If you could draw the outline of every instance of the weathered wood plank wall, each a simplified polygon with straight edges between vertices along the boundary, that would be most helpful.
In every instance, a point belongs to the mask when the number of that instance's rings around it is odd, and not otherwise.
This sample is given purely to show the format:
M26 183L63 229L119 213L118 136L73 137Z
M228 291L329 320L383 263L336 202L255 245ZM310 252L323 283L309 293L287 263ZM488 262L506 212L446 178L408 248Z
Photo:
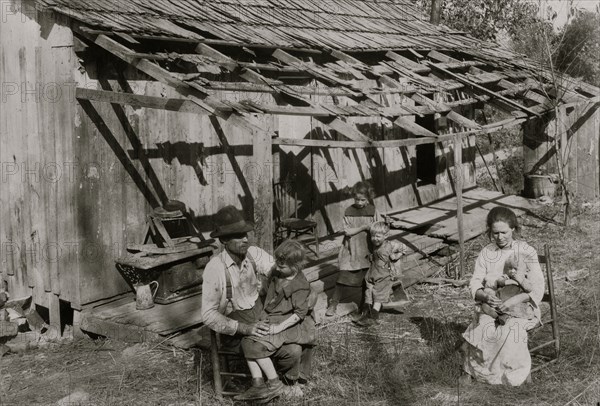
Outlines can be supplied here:
M594 103L588 103L573 108L559 107L558 120L547 118L532 120L524 124L523 139L524 173L556 174L558 172L554 145L553 140L557 131L562 141L563 148L562 155L565 167L564 174L571 192L584 199L592 199L600 196L600 111Z
M381 211L398 210L415 206L452 194L452 188L445 174L447 146L436 146L437 183L419 188L415 183L415 147L365 150L277 147L274 157L268 157L268 140L255 138L245 130L220 119L196 115L91 102L76 102L73 90L75 86L176 98L177 92L127 69L119 76L123 66L116 65L101 53L81 67L74 52L72 35L65 22L52 15L39 15L37 21L24 17L1 27L2 38L10 38L0 52L0 71L7 82L16 84L36 82L50 92L58 86L62 99L49 92L45 99L36 101L30 94L22 102L21 93L8 96L2 111L12 112L2 123L0 154L3 165L0 222L3 252L2 278L8 280L14 295L33 294L37 304L52 307L50 300L63 299L75 307L121 293L130 289L114 268L114 259L125 252L127 244L140 242L144 236L146 212L168 199L181 200L190 208L197 228L207 236L213 227L213 215L223 205L232 204L241 209L261 227L258 243L269 248L270 233L265 225L271 216L271 173L276 183L285 173L294 173L299 196L301 216L313 215L318 222L321 236L339 231L344 210L351 202L351 197L341 192L359 180L371 180L377 190L376 204ZM310 117L256 116L249 118L266 130L278 130L280 137L299 138L339 137ZM380 119L356 120L362 131L377 139L391 139L409 136L394 128L380 128ZM276 103L272 95L223 92L218 97L238 101L246 97L266 103ZM40 248L37 258L27 256L27 248L36 246ZM467 185L475 183L472 174L466 174ZM36 175L26 169L38 166Z
M73 70L76 60L71 48L72 32L64 25L65 19L40 14L40 19L33 19L35 8L27 8L24 13L4 7L3 19L0 29L2 44L0 51L2 86L2 122L0 142L2 173L0 219L0 233L2 240L2 263L3 275L13 295L33 294L36 303L50 307L51 300L55 308L61 291L67 296L76 294L78 282L75 266L69 256L79 241L74 221L76 211L75 192L77 187L72 178L73 150L75 142L73 121L75 117Z

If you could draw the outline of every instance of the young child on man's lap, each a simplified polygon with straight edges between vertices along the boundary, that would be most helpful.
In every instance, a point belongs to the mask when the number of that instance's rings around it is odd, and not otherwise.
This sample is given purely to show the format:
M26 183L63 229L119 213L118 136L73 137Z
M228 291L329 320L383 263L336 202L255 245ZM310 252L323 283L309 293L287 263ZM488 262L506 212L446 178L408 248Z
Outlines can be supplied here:
M309 314L309 304L310 286L302 271L305 261L305 253L302 244L297 241L285 240L275 251L276 268L273 272L267 284L266 294L261 319L271 325L270 334L261 337L247 336L242 339L241 344L253 380L252 385L246 392L235 397L236 400L256 400L267 401L279 395L283 392L284 387L278 376L270 357L285 344L312 344L315 340L315 326L314 319ZM263 373L267 380L263 379Z

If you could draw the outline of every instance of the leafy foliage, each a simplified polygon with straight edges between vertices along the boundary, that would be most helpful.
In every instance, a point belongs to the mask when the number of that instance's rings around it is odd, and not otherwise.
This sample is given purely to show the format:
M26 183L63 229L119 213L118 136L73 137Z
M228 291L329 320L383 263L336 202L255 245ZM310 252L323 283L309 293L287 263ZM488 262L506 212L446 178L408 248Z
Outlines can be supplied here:
M548 49L545 42L554 43L556 35L551 20L543 20L539 19L531 24L518 27L513 34L511 40L512 49L516 52L523 54L532 60L535 61L545 68L549 68Z
M469 33L477 38L485 40L496 40L498 34L503 31L512 36L524 27L533 23L537 20L538 8L536 4L520 0L442 0L442 23L452 28ZM425 13L430 14L432 0L417 0L416 4L422 8Z
M555 57L555 61L557 69L572 76L581 77L586 81L600 87L600 14L593 12L581 10L577 12L574 18L563 29L556 37L554 41L554 45L557 51Z

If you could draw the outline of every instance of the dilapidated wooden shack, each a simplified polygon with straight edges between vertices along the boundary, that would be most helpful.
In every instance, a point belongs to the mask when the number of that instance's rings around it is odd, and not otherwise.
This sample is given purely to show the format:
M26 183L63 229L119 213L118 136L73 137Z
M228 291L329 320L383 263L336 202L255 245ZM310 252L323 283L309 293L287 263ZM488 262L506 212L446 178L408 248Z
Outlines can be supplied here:
M59 323L61 309L74 309L76 321L83 311L132 290L115 268L115 259L125 253L128 245L143 241L148 212L172 199L186 203L198 235L206 237L213 227L212 217L221 206L233 203L257 223L254 237L258 245L271 250L273 242L273 187L283 182L292 186L301 218L313 218L324 245L311 280L333 279L334 268L321 272L335 249L344 209L351 203L344 190L359 180L371 180L376 190L375 203L380 211L391 213L408 230L418 229L420 234L405 232L405 238L425 242L413 251L425 255L434 244L461 239L479 229L467 221L457 228L455 218L500 203L519 205L499 194L469 189L475 188L474 137L542 119L549 109L545 82L536 67L521 56L443 26L430 25L407 0L360 1L356 0L148 1L13 0L2 6L0 72L2 79L0 234L2 238L2 276L14 296L32 295L35 304L49 309L51 323ZM586 163L579 172L598 196L598 89L575 80L559 94L565 109L586 110L573 134L585 138L580 147ZM178 315L179 325L152 330L164 335L199 324L197 296L169 312ZM475 111L486 105L508 114L502 121L485 123L475 120ZM129 319L114 306L103 319L127 324ZM547 138L532 148L538 156Z

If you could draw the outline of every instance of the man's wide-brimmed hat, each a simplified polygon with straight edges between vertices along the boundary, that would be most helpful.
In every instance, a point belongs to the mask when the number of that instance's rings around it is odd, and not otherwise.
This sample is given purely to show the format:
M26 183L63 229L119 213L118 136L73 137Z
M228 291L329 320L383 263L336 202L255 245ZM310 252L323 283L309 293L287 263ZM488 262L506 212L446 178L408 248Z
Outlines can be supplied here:
M238 209L231 205L222 208L216 213L215 218L216 230L209 235L214 238L244 233L254 230L254 224L245 220L242 214Z

